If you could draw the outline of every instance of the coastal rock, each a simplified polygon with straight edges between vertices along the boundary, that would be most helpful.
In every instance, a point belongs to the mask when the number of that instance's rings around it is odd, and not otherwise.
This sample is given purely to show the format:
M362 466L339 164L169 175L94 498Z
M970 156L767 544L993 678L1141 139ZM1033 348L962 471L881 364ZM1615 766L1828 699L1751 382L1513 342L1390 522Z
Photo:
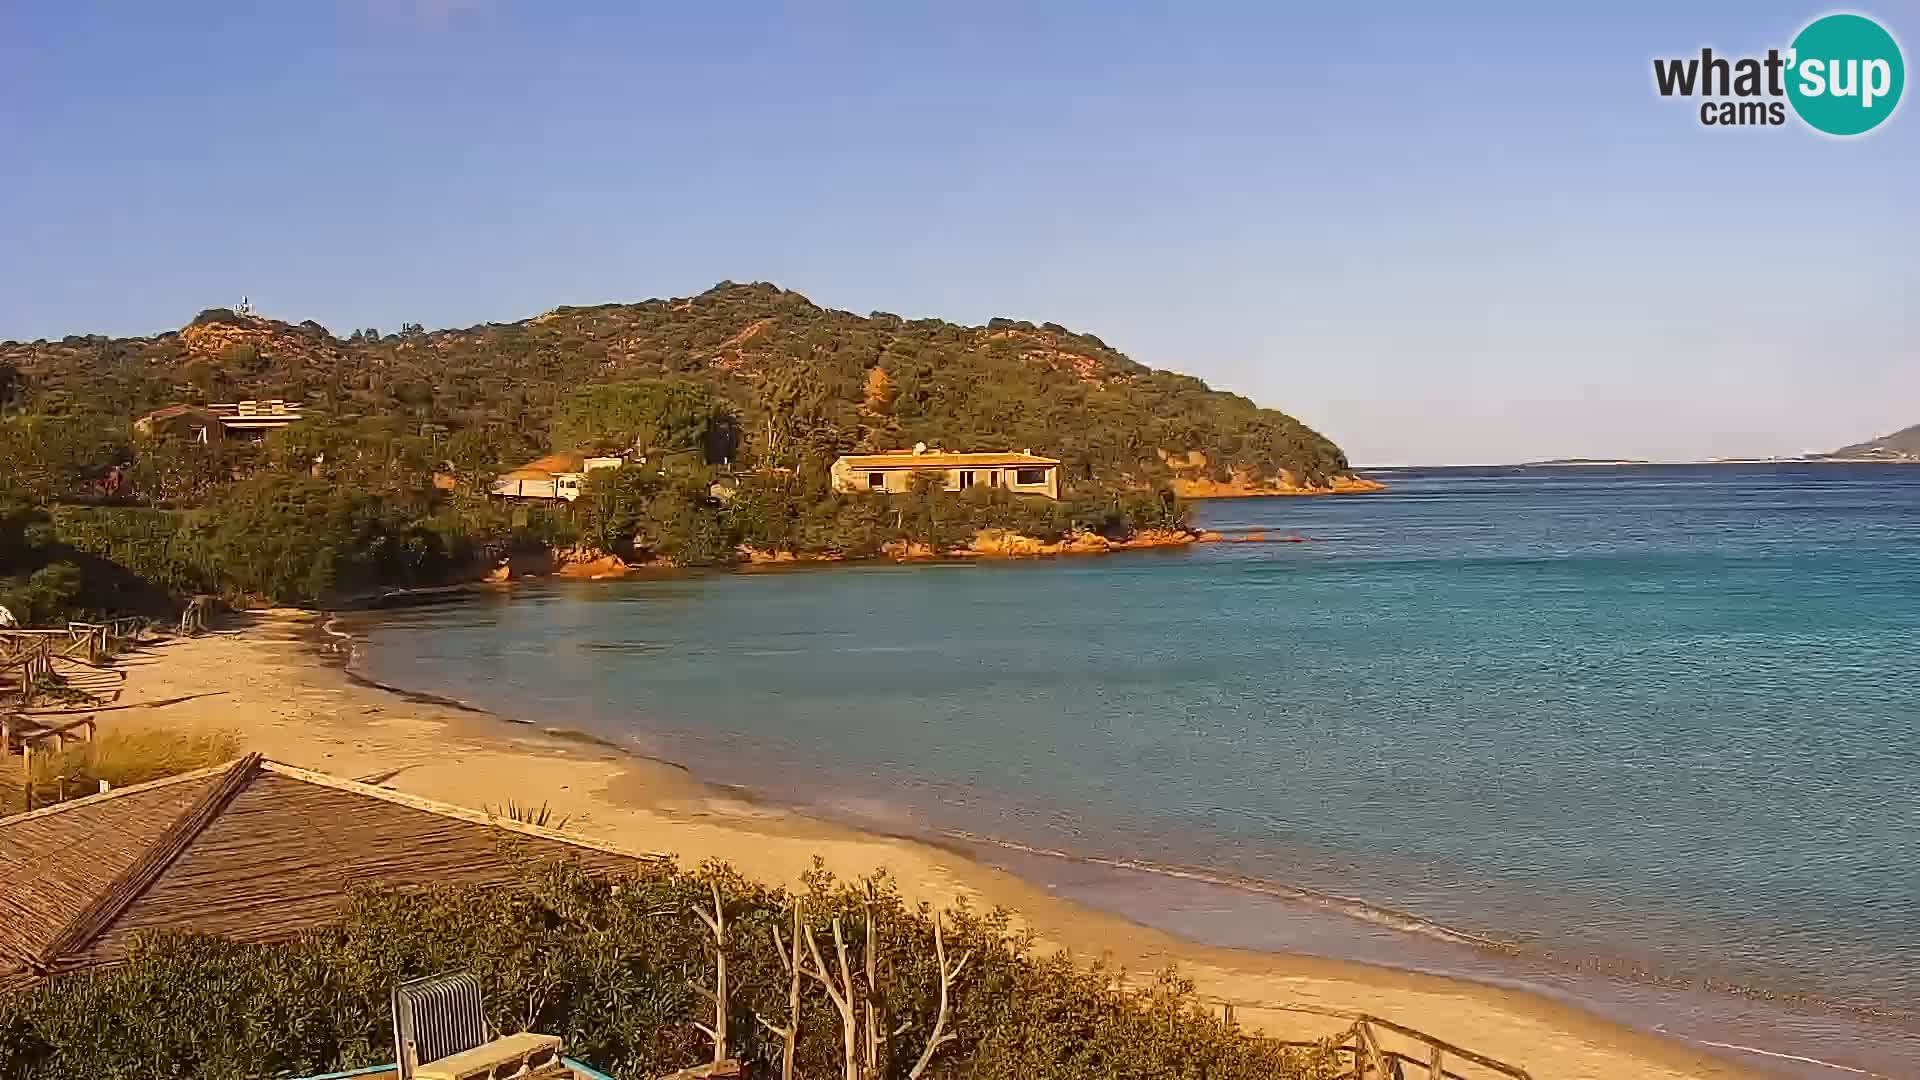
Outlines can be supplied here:
M757 548L751 545L742 544L735 549L741 561L754 565L808 562L835 562L844 561L847 556L838 552L795 552L790 550Z
M883 544L881 550L883 555L900 561L937 558L942 556L942 552L925 543L895 540ZM964 549L958 553L964 553Z
M1144 530L1125 540L1113 540L1095 532L1077 531L1052 542L1002 529L982 529L963 547L940 552L923 543L891 542L882 548L886 556L902 561L943 557L1014 558L1106 553L1114 551L1187 545L1205 540L1208 535L1220 540L1220 535L1184 529Z
M1292 472L1283 469L1277 475L1269 477L1256 476L1243 469L1233 469L1227 481L1216 480L1208 470L1211 463L1205 454L1198 450L1183 453L1160 450L1158 456L1175 473L1169 485L1178 497L1193 499L1274 496L1300 496L1338 494L1362 494L1387 490L1384 483L1349 473L1335 476L1325 485L1302 484Z
M560 578L597 580L625 577L633 568L618 557L610 554L585 552L576 549L556 552L553 575Z
M1189 529L1163 529L1159 530L1142 530L1126 540L1112 545L1113 549L1132 549L1183 546L1195 543L1201 534Z
M1037 556L1050 553L1050 548L1057 550L1058 544L1051 545L1037 538L999 529L984 529L977 532L968 549L971 554L993 557L1012 557Z
M1229 482L1219 482L1207 477L1189 478L1176 477L1171 482L1172 490L1182 498L1197 499L1240 497L1304 496L1372 493L1387 490L1387 485L1375 480L1357 476L1336 477L1326 486L1296 485L1288 478L1262 479L1237 475Z

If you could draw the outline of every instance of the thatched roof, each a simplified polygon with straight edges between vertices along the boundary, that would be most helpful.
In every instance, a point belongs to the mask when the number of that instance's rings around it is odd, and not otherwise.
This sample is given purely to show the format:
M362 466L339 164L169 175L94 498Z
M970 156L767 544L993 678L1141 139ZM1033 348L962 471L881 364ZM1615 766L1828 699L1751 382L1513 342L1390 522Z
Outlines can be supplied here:
M356 887L511 883L525 858L572 860L598 872L631 869L637 860L657 858L448 804L270 762L252 754L233 763L0 819L0 986L63 970L117 961L139 931L168 930L207 933L244 941L280 940L335 919Z

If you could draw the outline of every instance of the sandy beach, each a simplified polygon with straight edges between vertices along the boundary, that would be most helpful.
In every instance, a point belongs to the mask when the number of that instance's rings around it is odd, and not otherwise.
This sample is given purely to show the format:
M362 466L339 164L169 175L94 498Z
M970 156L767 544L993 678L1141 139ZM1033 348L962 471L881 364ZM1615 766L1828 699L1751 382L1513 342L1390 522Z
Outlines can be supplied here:
M1385 1017L1528 1069L1542 1080L1651 1080L1752 1077L1753 1071L1528 993L1358 964L1200 945L1059 899L1045 890L941 848L909 840L868 834L732 796L665 762L644 760L566 733L567 716L529 716L510 721L358 682L321 649L330 639L310 613L274 612L253 616L245 629L173 642L122 659L129 678L118 705L98 713L101 725L230 731L268 758L474 808L545 802L567 819L566 830L640 851L670 853L687 865L718 858L768 882L792 884L818 855L838 875L852 877L885 868L910 898L1012 909L1046 947L1089 958L1103 955L1130 972L1152 972L1173 964L1211 1002L1232 1002L1244 1025L1285 1037L1313 1039L1339 1029L1341 1021L1285 1007L1362 1011Z

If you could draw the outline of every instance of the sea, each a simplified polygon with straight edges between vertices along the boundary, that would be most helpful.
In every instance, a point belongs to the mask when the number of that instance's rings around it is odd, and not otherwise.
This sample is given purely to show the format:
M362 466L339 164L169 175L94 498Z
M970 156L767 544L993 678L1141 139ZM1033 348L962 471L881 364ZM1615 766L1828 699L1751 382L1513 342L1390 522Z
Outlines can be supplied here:
M609 583L551 583L383 615L359 629L354 665L365 676L534 722L575 728L803 811L949 844L1092 905L1200 942L1356 960L1530 990L1786 1077L1920 1077L1920 467L1864 464L1378 469L1387 492L1353 497L1237 499L1197 503L1197 523L1235 542L1090 557L693 573Z

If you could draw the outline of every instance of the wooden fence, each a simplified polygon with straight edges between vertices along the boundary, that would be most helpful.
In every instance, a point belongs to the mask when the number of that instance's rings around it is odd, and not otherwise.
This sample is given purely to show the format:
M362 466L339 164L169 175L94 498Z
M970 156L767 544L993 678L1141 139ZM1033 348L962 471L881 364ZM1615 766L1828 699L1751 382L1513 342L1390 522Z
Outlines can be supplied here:
M34 756L64 751L70 743L90 744L95 737L97 726L95 717L89 716L58 723L49 723L17 714L0 713L0 757L15 753L20 754L21 784L25 798L25 809L30 811L39 804L62 801L67 797L69 784L85 784L78 780L70 781L62 774L43 781L34 776ZM52 789L52 798L44 801L38 797L43 787Z
M152 624L146 619L130 618L101 623L70 623L63 629L26 630L16 629L0 630L0 702L9 701L18 709L31 708L40 697L58 693L69 699L103 701L117 696L125 675L109 666L114 657L149 641Z
M1341 1070L1333 1080L1532 1080L1531 1074L1524 1069L1459 1046L1404 1025L1369 1014L1304 1006L1262 1006L1258 1008L1328 1017L1347 1023L1329 1042L1325 1040L1277 1040L1286 1045L1307 1048L1331 1045ZM1234 1004L1224 1004L1226 1018L1233 1020Z
M72 622L62 629L0 629L0 765L14 753L20 756L20 774L28 809L43 801L58 801L67 797L69 784L83 784L60 776L35 780L34 757L61 752L71 743L91 743L96 729L95 718L39 717L26 715L42 698L53 698L64 704L107 701L120 695L126 675L111 665L116 656L150 642L153 624L145 618L123 618L100 623ZM39 799L43 786L52 798Z

